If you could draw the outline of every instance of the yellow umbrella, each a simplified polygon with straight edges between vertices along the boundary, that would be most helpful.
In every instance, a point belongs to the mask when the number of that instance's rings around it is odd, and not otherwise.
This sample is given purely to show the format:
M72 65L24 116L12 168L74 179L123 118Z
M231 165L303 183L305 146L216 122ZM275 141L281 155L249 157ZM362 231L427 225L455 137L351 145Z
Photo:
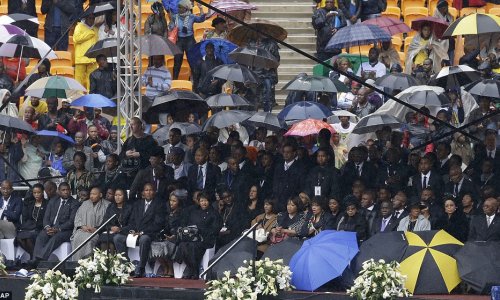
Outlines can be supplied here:
M458 19L451 24L444 33L442 37L448 37L460 35L476 35L485 33L489 33L500 32L500 17L491 14L476 13L464 16Z
M405 232L405 234L409 245L403 257L400 267L402 274L407 276L406 287L409 291L415 294L430 294L449 293L461 282L456 261L452 255L464 245L452 236L443 230L438 231Z

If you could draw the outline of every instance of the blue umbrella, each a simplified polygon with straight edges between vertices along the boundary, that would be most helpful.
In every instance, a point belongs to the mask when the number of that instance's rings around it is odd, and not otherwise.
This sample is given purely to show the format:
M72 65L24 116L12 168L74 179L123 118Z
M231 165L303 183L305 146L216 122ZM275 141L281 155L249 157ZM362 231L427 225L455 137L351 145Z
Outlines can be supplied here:
M234 62L229 57L229 53L235 49L239 47L238 46L224 39L207 39L196 44L188 51L187 55L188 61L191 66L194 66L202 57L206 55L205 48L207 43L213 43L214 47L215 56L221 60L225 64L230 64Z
M45 130L40 130L42 131L37 131L37 133L35 133L39 136L50 137L56 137L61 139L71 144L75 144L75 141L70 137L57 131Z
M88 94L78 98L71 102L71 106L77 106L92 107L96 108L109 107L116 107L116 103L115 103L111 100L110 99L99 94Z
M328 117L332 115L332 113L329 108L320 103L308 101L301 101L288 105L278 114L278 119L285 121L289 125L298 121L309 119L316 119L321 120Z
M375 25L367 24L357 24L353 25L344 27L334 34L326 46L326 50L339 49L363 45L367 45L385 41L391 41L391 37L389 33L379 27Z
M292 284L296 289L301 290L313 291L334 278L341 276L343 272L357 253L359 251L355 232L324 230L315 237L305 241L301 248L292 258L290 262L290 268L292 272Z

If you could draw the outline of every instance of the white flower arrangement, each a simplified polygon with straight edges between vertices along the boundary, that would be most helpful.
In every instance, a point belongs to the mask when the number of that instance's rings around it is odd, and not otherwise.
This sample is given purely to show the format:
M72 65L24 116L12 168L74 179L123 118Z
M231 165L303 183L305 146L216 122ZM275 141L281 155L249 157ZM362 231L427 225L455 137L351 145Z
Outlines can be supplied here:
M96 248L94 251L93 256L85 259L78 260L79 265L75 271L75 282L80 288L94 289L95 293L100 293L102 285L123 285L130 281L130 274L134 269L134 265L128 261L122 254L109 254L109 258L107 251L102 251Z
M292 273L289 267L283 265L283 259L273 261L267 258L255 262L256 273L254 278L253 271L252 261L244 261L245 266L240 267L233 279L228 271L224 273L224 277L220 280L213 280L208 282L208 288L205 294L207 300L226 299L224 300L257 299L257 295L265 295L278 296L278 291L287 291L292 289L291 280Z
M347 290L347 294L360 300L394 299L398 297L408 297L413 296L405 287L406 276L402 275L399 269L399 263L394 261L387 263L382 259L378 261L371 259L364 262L360 274L354 281L354 286Z
M36 274L30 279L34 281L26 288L27 290L24 300L48 300L57 299L78 300L78 288L75 282L69 277L63 274L59 271L48 270L43 276Z
M5 263L4 265L4 260L2 256L0 256L0 275L7 275L6 268Z

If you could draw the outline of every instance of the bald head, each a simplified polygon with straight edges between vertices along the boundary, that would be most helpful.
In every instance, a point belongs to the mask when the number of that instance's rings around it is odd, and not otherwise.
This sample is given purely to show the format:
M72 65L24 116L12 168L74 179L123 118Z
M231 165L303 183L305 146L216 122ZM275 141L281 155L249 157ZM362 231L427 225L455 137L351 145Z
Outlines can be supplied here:
M498 209L499 203L498 205L498 200L495 198L491 197L487 199L486 199L483 204L483 213L484 211L485 215L490 216L495 215Z

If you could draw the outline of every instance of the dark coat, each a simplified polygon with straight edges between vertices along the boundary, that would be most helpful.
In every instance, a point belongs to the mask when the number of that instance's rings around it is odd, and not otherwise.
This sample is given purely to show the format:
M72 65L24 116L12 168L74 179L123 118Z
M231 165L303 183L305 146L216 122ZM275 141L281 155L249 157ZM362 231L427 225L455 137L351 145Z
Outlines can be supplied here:
M467 218L461 211L458 210L449 217L445 214L436 222L435 229L438 230L442 229L444 230L457 239L462 242L466 242L469 229L469 226Z
M49 201L44 217L43 226L55 227L62 231L72 231L74 227L74 220L78 209L80 204L75 198L69 197L65 205L61 206L57 219L56 224L53 224L62 199L59 198L55 201Z
M335 29L334 22L334 17L337 16L340 18L340 26L336 29L339 29L346 26L346 21L343 12L340 10L333 9L339 13L334 16L327 16L328 12L325 8L320 8L315 11L312 17L312 25L316 31L317 41L317 51L319 52L323 51L327 45L333 34L332 30Z
M386 164L378 168L377 178L376 178L378 186L385 185L389 187L392 192L396 192L400 190L404 190L406 188L410 174L410 169L407 165L400 163L392 165Z
M208 162L206 165L207 166L205 183L204 187L204 191L209 194L214 199L217 184L221 175L220 168ZM199 165L194 164L189 168L188 175L188 187L190 194L197 190L197 180L199 169Z
M451 181L446 183L444 189L444 193L447 194L455 195L455 198L461 200L465 194L471 194L473 199L478 199L480 198L480 194L476 186L470 179L464 178L462 184L459 188L458 196L457 194L456 196L454 191L455 187L455 184Z
M151 135L146 135L140 138L137 138L134 136L129 137L125 142L122 147L120 154L120 161L126 159L126 152L129 150L135 149L135 151L140 152L140 169L143 169L150 165L149 160L151 153L152 149L154 149L154 146L157 146L157 142L153 138Z
M23 209L23 204L22 199L13 195L11 195L6 208L4 208L4 210L0 217L0 220L4 220L2 219L5 218L10 222L15 223L13 224L17 226L18 222L19 224L21 214ZM3 208L4 202L3 197L0 197L0 208Z
M335 223L335 219L330 213L323 211L320 216L320 220L315 223L312 222L314 217L311 212L308 215L308 224L310 224L315 230L319 232L325 230L336 230ZM309 232L309 227L308 230Z
M150 165L144 169L140 170L137 174L130 188L130 200L140 199L143 188L146 183L154 183L153 169ZM172 168L163 164L162 165L163 172L162 176L156 176L156 180L159 181L156 193L158 197L163 199L168 197L167 193L167 189L170 184L174 181L174 172Z
M41 206L36 221L33 217L33 212L35 205L35 201L32 197L31 199L25 199L23 202L23 207L21 217L22 221L18 228L19 231L29 231L33 230L40 231L43 227L43 221L45 213L47 209L48 201L44 199Z
M351 4L351 0L339 0L338 3L339 7L346 19L350 19L353 15L354 16L358 19L361 11L361 8L360 1L356 0L354 1L355 3L355 12L353 13L352 14L350 8Z
M112 98L115 96L117 87L116 77L112 76L115 74L111 70L103 69L105 70L97 69L89 74L90 85L90 89L89 93L96 94L100 94L108 98Z
M340 199L341 193L341 184L340 174L339 170L334 167L325 167L317 166L310 170L307 177L306 177L304 189L309 196L311 197L315 196L315 186L321 186L321 196L329 199L331 198Z
M370 236L373 236L381 232L387 232L396 231L397 228L399 224L399 220L397 219L393 216L391 216L384 230L385 231L381 231L383 218L382 216L377 216L373 221L372 228L371 226Z
M277 211L281 210L285 207L287 202L290 197L296 196L302 191L302 187L304 182L304 168L302 164L299 160L296 160L289 168L286 172L284 168L284 164L277 165L275 169L273 181L273 194L277 201Z
M374 188L376 184L377 169L376 169L375 165L370 162L365 161L361 169L361 176L359 176L355 163L349 160L345 165L342 174L344 193L348 193L351 189L352 185L356 179L360 179L364 183L366 187L370 188Z
M483 214L478 215L473 218L470 224L470 228L468 238L469 241L500 241L500 214L496 214L492 222L489 227L487 225L486 216L483 212Z
M44 26L47 31L52 31L53 29L54 13L53 12L55 7L59 8L61 12L60 16L61 28L61 35L70 25L70 18L75 11L75 6L77 1L71 0L58 1L55 5L53 0L42 0L41 9L41 13L46 15Z
M242 172L241 170L234 174L227 168L222 174L220 178L218 186L224 186L228 188L233 194L233 200L239 208L243 208L246 204L251 186L255 184L255 178L247 174Z
M163 227L165 223L166 208L162 201L157 199L153 199L146 212L144 212L145 206L145 200L140 200L134 203L132 210L131 216L129 222L126 226L123 226L121 233L124 234L128 234L128 232L132 230L139 233L140 232L151 237L155 236L160 232Z
M112 202L107 208L103 218L103 223L109 219L109 218L115 214L117 214L117 215L108 225L108 227L111 227L116 226L122 228L128 225L130 221L131 215L132 215L133 205L131 204L124 203L123 207L120 210L117 206L116 203Z
M358 212L353 217L349 217L346 212L338 224L337 230L341 231L345 231L356 232L358 243L367 239L367 231L368 233L367 223L364 217Z
M215 243L217 237L222 225L221 223L221 219L217 211L216 211L209 206L206 210L202 210L199 206L191 211L188 217L183 224L185 226L196 225L203 240L203 245L205 249L213 247Z
M431 171L430 178L427 175L427 187L429 187L433 190L436 201L441 199L443 194L444 184L441 175L435 171ZM411 194L415 202L420 200L422 191L423 190L422 185L422 178L421 173L417 173L419 174L413 176L412 179Z

